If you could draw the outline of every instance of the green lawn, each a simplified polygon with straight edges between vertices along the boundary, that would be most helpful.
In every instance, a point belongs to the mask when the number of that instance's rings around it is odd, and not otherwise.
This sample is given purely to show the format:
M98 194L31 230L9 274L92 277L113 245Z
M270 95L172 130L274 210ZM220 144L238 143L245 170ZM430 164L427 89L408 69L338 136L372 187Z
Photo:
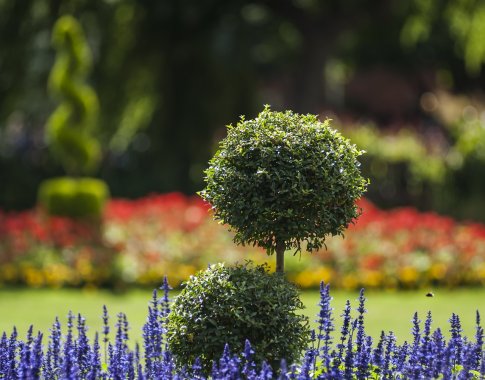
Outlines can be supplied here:
M448 321L452 313L458 314L462 323L464 334L473 338L475 331L475 325L476 309L481 313L483 328L485 315L485 288L475 288L473 289L441 290L434 290L434 297L426 297L426 291L410 291L400 292L370 291L366 293L366 310L365 321L366 332L376 338L379 337L381 330L388 332L392 330L397 336L398 342L402 343L406 340L411 340L412 319L414 312L418 312L419 318L424 324L428 311L432 312L433 320L432 329L440 327L445 335L449 335L449 325ZM330 291L333 298L332 305L334 309L334 315L341 316L347 299L351 300L351 304L355 309L358 304L358 293L352 293L337 291ZM315 305L318 301L318 292L304 292L301 299L307 306L306 314L310 316L316 315L319 310Z
M147 290L134 290L122 295L118 295L105 291L55 290L33 289L0 289L0 330L9 332L15 324L22 337L31 323L36 330L42 330L46 335L56 315L64 325L69 309L75 313L81 313L86 319L91 332L100 330L102 306L106 304L113 321L117 313L122 311L127 314L131 326L133 338L140 340L142 326L145 321L148 303L152 293ZM381 330L394 330L400 342L410 339L411 321L414 311L418 311L420 319L424 320L428 310L433 311L434 327L440 327L445 331L449 330L447 321L453 311L460 315L464 328L464 333L471 337L474 333L475 310L479 310L485 318L485 289L435 290L435 297L431 298L425 296L426 291L392 292L368 292L366 331L377 338ZM351 300L353 308L357 306L358 293L332 291L335 314L340 315L347 299ZM318 309L319 294L315 291L302 292L302 300L307 306L305 312L314 322Z

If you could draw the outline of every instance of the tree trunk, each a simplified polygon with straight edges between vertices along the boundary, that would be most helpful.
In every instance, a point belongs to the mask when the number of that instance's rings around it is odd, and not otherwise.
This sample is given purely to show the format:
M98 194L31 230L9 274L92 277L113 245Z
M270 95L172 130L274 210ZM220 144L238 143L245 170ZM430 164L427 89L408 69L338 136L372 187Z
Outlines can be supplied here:
M284 261L285 245L283 241L278 241L277 239L276 248L276 272L279 273L284 273Z

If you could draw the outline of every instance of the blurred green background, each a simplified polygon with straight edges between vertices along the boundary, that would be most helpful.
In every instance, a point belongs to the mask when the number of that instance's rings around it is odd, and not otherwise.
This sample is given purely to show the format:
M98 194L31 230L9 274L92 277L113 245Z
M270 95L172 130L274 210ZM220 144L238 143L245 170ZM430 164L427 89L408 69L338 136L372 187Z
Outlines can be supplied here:
M98 132L102 148L102 163L96 175L107 182L114 197L140 197L152 192L181 191L190 195L203 187L203 170L225 132L225 125L236 122L240 114L252 119L267 102L276 110L289 109L302 113L314 113L334 119L334 124L368 153L363 163L364 172L372 181L368 197L382 207L412 205L421 209L431 209L463 219L485 220L485 112L483 63L485 59L485 4L477 0L408 1L368 0L260 0L254 1L226 0L0 0L0 210L19 210L35 206L38 186L43 179L64 174L61 165L51 157L44 139L45 123L58 103L47 92L47 80L55 58L50 36L54 23L62 15L71 14L81 23L93 56L92 71L88 80L100 99Z

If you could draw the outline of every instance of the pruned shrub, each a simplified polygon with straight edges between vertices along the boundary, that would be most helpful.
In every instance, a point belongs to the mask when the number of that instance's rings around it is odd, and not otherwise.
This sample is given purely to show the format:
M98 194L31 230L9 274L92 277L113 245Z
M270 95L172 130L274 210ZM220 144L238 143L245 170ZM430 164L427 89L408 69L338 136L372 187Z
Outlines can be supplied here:
M268 254L277 253L277 271L284 271L283 255L285 250L292 249L300 250L303 242L307 251L317 250L324 246L326 235L342 235L344 230L360 213L355 203L366 189L368 181L361 176L358 158L363 152L359 150L338 132L330 127L330 119L320 123L316 115L302 115L291 112L274 112L268 106L253 120L242 119L235 127L229 125L227 137L221 141L219 149L210 162L206 174L206 188L199 194L212 205L216 219L231 226L235 233L234 241L238 244L252 244L265 248Z
M91 53L81 26L73 16L62 16L56 22L53 30L52 41L56 49L56 59L49 78L49 91L60 103L47 121L45 136L50 150L63 166L69 177L45 180L40 186L38 193L39 204L48 214L78 218L91 217L100 218L105 202L109 195L107 184L98 179L82 177L95 171L101 159L101 146L95 135L99 105L95 91L86 83L91 64Z
M102 215L105 203L109 197L109 190L105 182L94 178L76 178L62 177L44 181L39 188L39 203L49 215L55 215L79 218L90 218L99 219Z
M277 366L283 357L290 363L296 361L306 346L309 335L308 319L298 313L304 307L299 298L297 288L286 280L280 273L268 273L267 266L237 265L229 268L222 264L217 264L197 273L186 282L183 290L175 299L167 322L167 338L170 349L180 365L194 362L196 358L200 359L206 369L210 369L212 360L216 360L222 355L226 342L233 352L243 352L246 339L250 341L254 349L257 363L263 360Z

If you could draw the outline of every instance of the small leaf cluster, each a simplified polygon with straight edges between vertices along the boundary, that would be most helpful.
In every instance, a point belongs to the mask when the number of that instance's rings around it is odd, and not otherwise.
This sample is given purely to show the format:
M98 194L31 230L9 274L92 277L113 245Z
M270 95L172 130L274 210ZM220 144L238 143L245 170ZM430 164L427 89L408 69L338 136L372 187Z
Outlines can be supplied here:
M302 350L306 347L309 335L308 319L298 312L305 307L300 300L297 288L286 280L281 274L269 273L267 266L239 265L228 267L217 263L191 277L180 294L175 300L168 318L167 329L167 339L170 350L180 364L193 363L198 357L206 369L210 369L213 360L219 359L227 343L234 352L243 352L245 345L245 340L249 340L256 353L255 359L258 363L264 361L277 366L283 358L291 362L298 359Z
M368 181L361 176L358 158L363 152L330 126L330 120L321 121L314 115L302 115L291 112L274 112L267 106L254 120L245 120L243 116L236 126L229 125L227 137L221 141L219 149L211 160L205 173L206 188L199 194L213 206L214 217L222 223L228 223L236 234L234 239L237 244L252 244L265 248L269 254L275 253L277 244L284 244L286 249L301 250L301 243L305 242L307 251L319 250L325 243L325 237L329 235L342 235L344 229L360 214L355 202L365 192Z

